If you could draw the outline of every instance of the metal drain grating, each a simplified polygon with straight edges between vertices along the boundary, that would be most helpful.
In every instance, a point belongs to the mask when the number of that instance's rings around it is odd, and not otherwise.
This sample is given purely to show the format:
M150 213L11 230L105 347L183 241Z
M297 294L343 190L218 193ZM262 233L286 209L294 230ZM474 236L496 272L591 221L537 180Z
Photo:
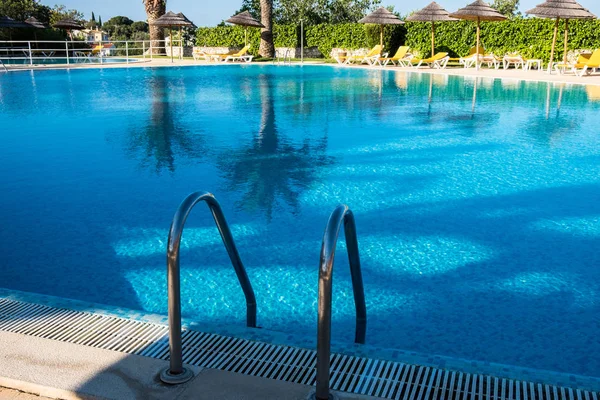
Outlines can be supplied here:
M598 393L576 389L461 372L339 354L331 354L331 386L333 390L393 399L414 400L600 400ZM57 308L0 298L0 330L166 360L169 356L168 327L161 325L90 313ZM182 339L184 363L207 368L212 368L255 376L309 385L315 385L316 351L294 347L277 345L188 330L184 330Z

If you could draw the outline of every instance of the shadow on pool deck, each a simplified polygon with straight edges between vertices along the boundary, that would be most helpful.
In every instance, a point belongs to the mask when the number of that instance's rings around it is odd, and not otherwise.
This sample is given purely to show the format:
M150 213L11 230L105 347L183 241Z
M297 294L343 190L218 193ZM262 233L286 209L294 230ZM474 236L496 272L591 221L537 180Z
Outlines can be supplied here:
M96 398L120 400L154 399L159 400L189 399L250 400L278 399L287 400L303 400L314 389L308 386L211 369L191 368L195 373L195 377L185 384L173 386L163 384L157 375L168 366L168 362L151 358L133 355L11 333L0 332L0 385L53 398ZM349 400L370 399L371 397L343 394L340 398Z

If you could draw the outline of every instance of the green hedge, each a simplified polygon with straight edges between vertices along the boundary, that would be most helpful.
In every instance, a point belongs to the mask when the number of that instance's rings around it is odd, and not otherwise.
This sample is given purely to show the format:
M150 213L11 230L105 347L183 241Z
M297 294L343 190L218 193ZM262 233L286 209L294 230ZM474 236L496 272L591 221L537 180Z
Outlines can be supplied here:
M512 52L519 52L529 58L549 59L554 24L553 20L530 18L516 18L501 22L482 22L481 41L487 51L500 55ZM305 45L318 47L322 54L328 58L332 48L338 47L350 49L369 48L379 43L380 26L350 23L348 24L323 24L305 27ZM470 48L474 47L476 39L475 23L467 21L440 23L436 24L436 51L448 51L453 56L460 56L468 54ZM386 51L394 52L399 45L406 44L423 55L429 55L431 47L431 25L427 23L413 23L402 26L386 26L384 32L384 44ZM197 32L197 46L240 46L244 44L244 28L235 26L221 26L212 28L199 28ZM591 49L600 48L600 20L575 20L570 22L569 49ZM292 25L275 25L274 29L275 47L294 47L300 45L300 36L299 27ZM251 53L257 54L260 41L260 29L248 29L248 37L252 47ZM559 36L556 57L561 58L563 50L564 20L559 23Z
M481 22L481 42L487 51L499 55L514 52L519 52L529 58L537 58L548 61L550 55L553 32L555 21L546 19L530 18L517 18L499 22ZM460 56L468 54L470 48L475 46L476 38L476 27L474 22L461 21L436 24L436 51L448 51L453 56ZM588 21L576 20L569 22L569 49L585 49L600 48L600 22L596 20ZM428 55L431 51L431 25L427 23L407 23L405 26L407 30L406 44L421 53ZM564 21L560 21L559 26L559 39L557 43L557 57L562 57L564 45Z
M222 47L237 47L244 46L245 34L245 28L238 26L220 26L210 28L202 27L197 29L196 42L197 46ZM297 42L297 38L296 28L291 25L277 25L273 28L275 47L295 47ZM248 36L248 42L251 46L250 53L256 55L258 51L260 43L260 29L252 28L248 28L247 32Z
M332 49L336 47L352 49L371 47L380 42L380 30L379 26L351 23L347 24L322 24L305 27L305 46L317 47L324 56L328 57ZM244 46L244 28L237 26L219 26L211 28L204 27L197 30L196 42L197 46L221 47ZM300 34L299 27L292 25L274 25L274 38L276 47L295 47L300 45ZM386 26L384 30L384 45L386 49L396 49L404 40L405 29L397 26ZM260 43L260 29L248 29L248 41L251 45L251 53L256 54Z

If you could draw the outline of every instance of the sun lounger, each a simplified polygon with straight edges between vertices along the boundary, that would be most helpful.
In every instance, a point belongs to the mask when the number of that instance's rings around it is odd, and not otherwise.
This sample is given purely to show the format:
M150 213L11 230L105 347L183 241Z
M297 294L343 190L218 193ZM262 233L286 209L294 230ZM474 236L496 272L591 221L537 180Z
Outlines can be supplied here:
M449 61L457 61L466 68L470 68L475 66L476 64L477 58L477 54L481 55L480 56L484 54L485 52L484 48L481 45L478 52L476 47L471 48L469 52L469 55L465 57L455 58L450 58Z
M436 54L432 57L424 59L414 59L410 60L411 64L417 63L416 67L419 68L421 65L426 64L431 68L442 69L446 68L446 66L449 60L448 53L441 52Z
M222 56L220 57L222 58L224 62L232 61L243 61L247 63L251 62L254 56L246 54L250 48L250 45L247 45L239 51L233 54Z
M338 64L346 64L347 59L349 58L348 53L348 51L338 51L334 56L333 58L336 60Z
M520 55L518 54L508 54L503 57L502 61L503 65L503 69L508 69L511 65L512 64L517 70L520 66L522 70L526 68L525 67L527 60Z
M370 65L374 65L381 56L381 53L383 49L382 45L377 45L366 54L368 55L359 55L348 57L345 62L345 64L356 63L360 64L365 63Z
M577 63L572 65L566 64L555 64L554 68L560 72L568 69L576 75L581 77L585 74L590 74L597 71L600 67L600 49L594 51L587 61L584 56L579 56Z
M408 46L400 46L396 52L393 57L381 57L377 59L377 64L384 66L388 65L390 62L394 65L398 64L398 65L403 67L406 66L405 61L408 61L407 57L409 48Z
M201 50L196 48L194 48L192 54L194 60L197 61L202 60L210 62L221 57L218 55L212 55L208 54ZM233 52L230 54L234 54Z
M499 68L501 64L502 60L495 56L494 54L490 53L491 54L481 55L479 57L479 64L481 67L484 63L485 64L490 68L499 69Z

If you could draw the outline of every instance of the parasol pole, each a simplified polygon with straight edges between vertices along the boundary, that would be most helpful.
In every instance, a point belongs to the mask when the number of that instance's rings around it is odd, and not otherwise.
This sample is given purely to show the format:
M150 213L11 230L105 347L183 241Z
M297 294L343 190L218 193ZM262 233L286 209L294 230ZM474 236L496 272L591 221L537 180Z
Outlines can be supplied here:
M435 32L435 23L432 19L432 38L431 42L432 44L432 48L431 57L433 57L435 53L435 38L434 40Z
M171 61L173 64L173 45L172 30L172 26L169 26L170 32L170 41L171 57Z
M245 46L247 46L247 32L248 28L246 25L245 30Z
M476 69L478 72L479 68L479 59L480 39L480 17L477 17L477 34L476 53Z
M384 29L383 24L380 24L380 40L381 50L383 50L383 31Z
M567 62L568 41L568 19L565 19L565 24L564 43L564 47L563 64L566 64Z
M557 17L556 20L554 30L553 40L551 49L551 53L549 62L548 67L548 73L552 74L552 65L554 57L555 48L557 39L559 21L560 17Z
M183 39L182 30L182 26L179 26L179 31L180 37L179 39L180 43L180 47L179 58L182 59L183 59Z

